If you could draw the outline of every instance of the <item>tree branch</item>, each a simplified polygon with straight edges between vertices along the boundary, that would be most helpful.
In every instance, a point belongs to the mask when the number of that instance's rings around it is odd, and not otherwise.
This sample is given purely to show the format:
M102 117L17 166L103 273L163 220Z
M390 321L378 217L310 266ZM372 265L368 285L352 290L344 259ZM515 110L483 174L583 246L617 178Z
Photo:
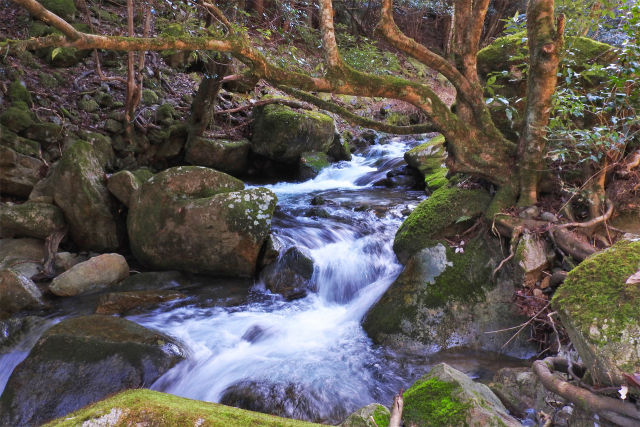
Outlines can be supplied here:
M29 12L33 17L42 21L47 24L52 26L62 32L66 38L73 41L80 38L82 33L76 30L73 26L57 15L43 7L40 3L35 0L14 0L14 2L20 5L29 11Z
M278 86L278 88L288 94L318 107L324 110L332 112L338 115L351 124L388 133L401 135L418 134L437 131L436 127L430 123L418 124L410 126L400 126L388 124L365 118L333 103L329 102L305 92L286 86Z

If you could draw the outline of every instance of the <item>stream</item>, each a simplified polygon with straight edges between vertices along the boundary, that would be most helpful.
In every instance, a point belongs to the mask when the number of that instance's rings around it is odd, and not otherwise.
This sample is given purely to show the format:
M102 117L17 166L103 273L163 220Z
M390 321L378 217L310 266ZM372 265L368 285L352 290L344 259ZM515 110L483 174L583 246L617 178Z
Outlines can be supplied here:
M425 196L424 192L374 187L372 183L386 177L388 171L404 164L403 153L423 141L404 137L371 146L364 154L354 155L352 161L333 164L314 179L299 183L279 183L265 186L276 192L279 201L272 225L273 238L284 247L296 246L309 252L314 262L313 282L318 291L291 302L269 292L261 281L223 293L211 290L221 288L217 279L208 279L215 286L192 291L186 301L167 303L152 311L129 315L128 319L175 337L184 343L189 356L150 386L154 389L190 398L235 405L288 417L336 424L356 409L373 402L390 405L394 395L425 373L433 363L445 361L479 379L488 379L497 368L522 363L492 354L462 350L430 356L399 354L372 343L360 325L362 318L402 270L392 250L395 232L407 215ZM0 393L14 367L23 359L42 332L62 317L88 310L71 308L42 322L9 351L0 355Z

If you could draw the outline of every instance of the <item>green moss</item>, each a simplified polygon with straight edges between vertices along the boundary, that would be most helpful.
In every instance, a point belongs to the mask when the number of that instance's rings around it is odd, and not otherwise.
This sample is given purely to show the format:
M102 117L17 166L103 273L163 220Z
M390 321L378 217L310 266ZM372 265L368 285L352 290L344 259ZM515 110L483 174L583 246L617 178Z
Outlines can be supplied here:
M32 37L43 37L52 34L54 31L54 29L48 25L39 20L37 21L32 21L29 26L29 35Z
M388 427L390 419L390 415L388 411L389 410L383 410L385 409L378 407L374 412L372 416L374 420L374 421L378 427Z
M8 94L9 98L12 103L19 102L23 102L28 105L32 105L33 101L32 100L31 94L24 84L24 83L18 80L16 80L9 85Z
M322 169L330 165L327 154L323 153L315 152L310 152L306 153L302 153L300 161L302 166L309 168L315 174L319 173Z
M148 425L171 425L175 426L198 425L203 427L216 426L224 427L247 426L293 427L314 426L318 424L294 420L243 410L222 405L183 398L168 394L144 389L125 391L105 400L46 424L49 427L61 427L81 425L85 421L97 418L110 413L115 409L121 409L126 412L115 426Z
M77 11L74 0L41 0L41 3L45 8L59 16L68 21L72 21L74 18Z
M467 190L454 187L442 187L437 190L426 200L420 203L400 227L396 234L394 242L394 250L401 261L406 259L412 254L423 248L435 245L438 238L446 236L450 227L485 212L490 202L490 196L482 190Z
M603 344L620 341L622 332L628 325L640 325L640 285L626 285L625 281L640 268L640 241L621 241L610 248L587 259L569 273L565 281L556 292L552 301L553 307L568 314L576 328L580 330L585 337L589 337L596 343ZM600 325L597 337L590 330L593 324Z
M145 89L142 91L141 98L143 104L149 106L157 103L159 99L158 96L153 90L149 89Z
M41 151L40 144L37 142L20 136L3 126L0 129L0 144L8 147L19 153L38 158L41 156Z
M403 418L405 425L413 424L426 427L431 426L437 427L450 426L466 426L467 411L470 405L461 401L456 395L461 389L457 384L442 381L436 378L431 378L426 380L419 380L415 383L403 394L404 402Z
M96 111L100 108L99 107L98 103L93 99L82 99L77 102L77 104L79 109L88 113L91 113Z
M44 73L43 72L39 73L39 79L40 85L46 88L51 89L58 88L59 84L55 77L54 77L48 73Z
M436 190L445 186L450 182L446 177L448 170L445 168L440 168L434 172L425 176L425 185L428 189L432 190Z
M15 132L20 132L31 126L34 122L33 114L27 109L16 103L1 114L0 115L0 123L7 127L9 129Z
M403 113L397 112L391 112L387 115L386 120L386 122L391 125L402 126L406 126L410 125L410 119L408 115Z

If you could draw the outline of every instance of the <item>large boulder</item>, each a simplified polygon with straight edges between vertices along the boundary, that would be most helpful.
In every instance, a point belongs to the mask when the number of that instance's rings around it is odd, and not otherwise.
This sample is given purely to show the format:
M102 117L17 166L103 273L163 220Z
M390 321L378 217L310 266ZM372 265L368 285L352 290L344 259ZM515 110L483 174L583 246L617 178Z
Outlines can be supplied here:
M40 291L33 281L23 275L9 269L0 270L0 318L6 317L21 310L28 308L38 308L43 305L42 296Z
M0 194L24 197L28 197L35 184L40 180L46 169L44 162L38 159L20 153L8 147L0 145Z
M295 247L291 247L274 263L269 265L263 269L261 276L267 288L273 292L281 294L287 299L294 299L306 296L308 291L313 289L311 281L314 269L314 265L310 255L301 249Z
M269 234L271 221L277 198L270 190L259 188L245 190L242 182L226 174L207 168L194 166L170 168L156 175L144 183L131 199L128 220L128 230L132 252L139 261L151 267L162 269L174 269L250 278L255 272L259 253Z
M0 239L0 269L9 268L20 274L30 278L39 273L45 256L45 245L43 240L32 238L9 238L7 239Z
M15 368L0 399L0 425L23 426L38 425L83 407L122 390L150 385L165 372L184 357L178 343L171 338L124 319L110 316L93 315L64 320L46 331L35 345L25 360Z
M640 299L640 285L624 283L640 269L640 240L623 240L604 251L589 257L567 275L566 279L556 292L552 301L553 308L558 311L561 320L572 342L596 383L617 386L626 384L625 374L632 375L640 371Z
M230 174L237 175L246 173L248 165L248 158L250 147L250 141L242 139L237 141L220 139L212 139L200 137L196 138L187 145L185 155L185 161L194 165L210 167Z
M105 160L104 156L89 143L85 141L78 140L65 150L54 172L53 181L54 202L63 210L71 237L76 244L82 249L99 251L110 251L118 248L122 235L122 229L115 211L114 202L106 186L106 179L104 170Z
M332 118L324 114L311 111L297 112L287 106L275 104L271 104L254 110L254 121L253 136L251 142L252 150L270 159L286 163L297 163L302 153L307 152L320 152L327 153L331 147L334 140L335 125Z
M505 407L486 385L472 381L468 376L446 364L442 363L432 368L430 372L417 381L407 390L403 394L404 403L403 416L404 426L436 427L456 426L483 427L489 426L502 427L510 426L514 427L522 425L519 421L509 415Z
M44 203L25 202L21 204L16 204L0 203L0 236L5 237L32 237L44 239L51 234L64 228L65 224L62 211L55 205Z
M493 270L504 257L497 239L490 236L480 235L465 244L462 254L443 241L422 250L410 258L401 274L366 315L363 324L364 329L375 342L385 344L403 350L433 352L452 347L465 346L526 357L533 351L523 333L505 349L502 348L508 336L498 334L487 334L487 332L511 327L525 322L527 318L519 314L515 306L504 301L514 293L516 282L507 278L509 274L499 275L494 282L492 275Z
M482 214L487 208L491 199L489 194L481 190L470 190L453 187L442 187L434 192L429 198L419 204L403 223L396 233L393 248L399 260L404 263L415 253L424 248L434 246L438 239L449 234L455 234L456 230L462 227L468 227L468 221Z
M114 253L100 255L79 263L73 266L55 278L50 284L49 289L53 294L60 296L73 296L95 292L103 290L129 276L129 267L126 261L122 255Z
M52 422L51 426L79 425L88 426L107 426L123 425L158 426L241 426L264 427L321 427L321 425L303 421L276 417L271 415L249 411L219 404L188 399L170 394L144 389L137 389L122 392L116 395Z

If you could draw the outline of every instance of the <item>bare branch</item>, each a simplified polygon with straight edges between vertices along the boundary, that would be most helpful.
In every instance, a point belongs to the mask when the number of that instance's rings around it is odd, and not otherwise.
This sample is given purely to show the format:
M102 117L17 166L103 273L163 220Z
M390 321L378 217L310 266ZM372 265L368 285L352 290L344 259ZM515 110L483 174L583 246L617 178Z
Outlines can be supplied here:
M73 26L57 15L43 7L40 3L35 0L11 0L28 10L33 17L42 21L45 23L50 25L62 32L68 40L76 40L81 37L81 33L74 28Z
M365 118L333 103L329 102L305 92L286 86L278 86L279 89L297 98L314 105L324 110L332 112L338 115L351 124L388 133L401 135L418 134L436 131L436 127L430 123L411 125L413 126L400 126L388 124Z

